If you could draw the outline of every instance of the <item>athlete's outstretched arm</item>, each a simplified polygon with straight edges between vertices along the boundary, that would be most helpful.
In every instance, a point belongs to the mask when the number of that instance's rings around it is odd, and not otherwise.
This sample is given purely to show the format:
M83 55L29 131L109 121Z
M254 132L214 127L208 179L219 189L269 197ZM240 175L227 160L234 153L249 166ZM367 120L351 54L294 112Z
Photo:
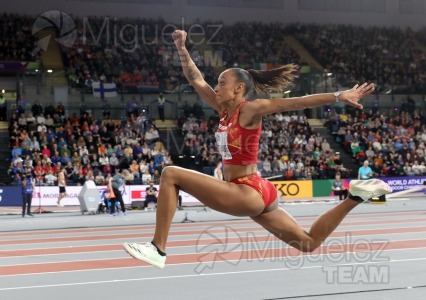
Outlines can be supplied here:
M279 112L290 111L295 111L329 104L337 102L334 93L324 93L322 94L317 94L300 97L288 98L261 99L253 101L250 103L249 107L254 116L260 117ZM374 84L370 84L364 83L362 86L356 85L351 90L342 91L338 98L342 102L361 109L364 107L358 102L364 97L370 94L374 91Z
M206 83L201 73L193 61L188 51L185 46L185 43L187 34L185 31L177 30L171 35L178 51L184 75L200 96L203 100L207 102L211 107L220 112L220 109L215 99L215 93L213 89Z

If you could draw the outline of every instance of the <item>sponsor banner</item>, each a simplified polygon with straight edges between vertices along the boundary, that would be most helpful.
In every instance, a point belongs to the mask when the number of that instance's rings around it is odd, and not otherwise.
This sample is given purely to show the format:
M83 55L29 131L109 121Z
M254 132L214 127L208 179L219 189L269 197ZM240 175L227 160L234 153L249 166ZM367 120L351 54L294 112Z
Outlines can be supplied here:
M146 190L139 189L137 190L132 190L131 193L131 198L132 202L134 200L144 200L146 196Z
M398 192L421 186L423 186L423 182L426 181L426 176L415 176L411 177L387 177L389 178L381 177L377 179L382 180L391 186L394 192ZM317 197L334 196L331 188L334 179L330 179L328 180L317 180L313 181L313 196ZM349 190L349 182L356 179L342 179L343 183Z
M58 198L59 192L59 187L55 186L37 186L34 192L33 196L32 205L51 206L56 206ZM66 186L66 197L61 200L61 204L68 206L77 206L81 204L78 199L78 195L83 187L81 186ZM107 188L104 186L97 187L100 192L100 195L102 195L102 192Z
M56 206L59 192L59 188L56 186L37 186L33 195L33 205L52 206ZM146 189L149 185L127 185L122 191L123 200L126 205L130 205L132 201L138 200L139 201L145 201ZM78 198L78 196L83 186L66 186L66 197L60 202L66 206L76 206L80 205ZM196 198L184 192L180 192L183 203L201 203ZM16 198L20 201L14 201L15 204L8 204L11 205L22 205L22 197L20 188L18 188L18 196L9 197L7 198ZM96 186L100 194L100 200L104 201L104 193L107 189L106 186ZM160 187L156 186L157 190Z
M328 179L326 180L314 180L313 183L313 196L316 197L327 197L329 196L334 197L334 194L332 190L332 185L334 181L334 179ZM343 184L348 190L349 188L349 180L346 179L342 179Z
M378 178L386 182L393 190L393 192L399 192L405 190L411 189L416 187L423 186L423 185L426 180L426 176L413 176L409 177L396 177L382 178Z
M309 198L313 197L313 185L311 180L302 180L298 181L276 181L272 182L278 190L279 197L280 195L284 200L289 199L305 198Z
M4 186L0 188L0 206L22 206L22 191L21 187L15 187L17 186L12 187Z

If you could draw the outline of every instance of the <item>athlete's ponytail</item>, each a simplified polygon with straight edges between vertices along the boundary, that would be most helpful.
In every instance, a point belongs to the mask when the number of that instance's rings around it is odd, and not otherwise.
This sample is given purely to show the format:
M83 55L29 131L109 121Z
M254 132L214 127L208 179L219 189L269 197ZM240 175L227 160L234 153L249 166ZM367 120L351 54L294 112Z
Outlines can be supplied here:
M246 70L238 68L233 68L234 73L237 78L237 81L245 84L245 96L254 89L258 94L269 94L270 90L283 91L287 87L291 86L292 82L295 77L295 73L298 69L298 66L294 64L289 64L282 67L270 70L260 71L254 70L252 69Z
M270 89L277 91L282 91L286 88L290 86L295 77L295 73L298 69L297 65L289 64L282 67L270 70L260 71L255 70L251 69L247 71L253 79L254 89L257 93L262 93L269 94Z

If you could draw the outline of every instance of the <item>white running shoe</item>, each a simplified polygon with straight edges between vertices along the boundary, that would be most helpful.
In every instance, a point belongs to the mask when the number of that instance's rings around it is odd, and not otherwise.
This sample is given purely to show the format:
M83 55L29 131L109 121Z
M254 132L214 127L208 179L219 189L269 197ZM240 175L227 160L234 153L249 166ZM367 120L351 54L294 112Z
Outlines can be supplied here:
M349 187L349 193L354 196L357 196L361 198L365 201L374 197L378 197L392 192L392 188L388 184L381 180L377 179L370 179L368 180L351 180Z
M159 268L164 268L165 266L166 257L159 254L156 248L152 243L149 242L145 244L129 243L123 243L125 250L132 256L137 259L148 263Z

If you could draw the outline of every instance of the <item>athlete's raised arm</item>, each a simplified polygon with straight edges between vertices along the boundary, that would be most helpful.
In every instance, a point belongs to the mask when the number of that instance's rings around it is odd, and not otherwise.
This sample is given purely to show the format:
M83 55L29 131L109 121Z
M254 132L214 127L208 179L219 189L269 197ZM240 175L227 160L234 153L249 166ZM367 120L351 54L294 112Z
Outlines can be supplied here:
M187 34L185 31L177 30L173 32L172 37L179 54L180 59L182 66L183 72L186 78L203 100L207 102L211 107L220 112L220 108L215 99L215 92L204 79L200 71L195 64L192 59L185 45Z

